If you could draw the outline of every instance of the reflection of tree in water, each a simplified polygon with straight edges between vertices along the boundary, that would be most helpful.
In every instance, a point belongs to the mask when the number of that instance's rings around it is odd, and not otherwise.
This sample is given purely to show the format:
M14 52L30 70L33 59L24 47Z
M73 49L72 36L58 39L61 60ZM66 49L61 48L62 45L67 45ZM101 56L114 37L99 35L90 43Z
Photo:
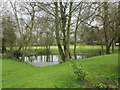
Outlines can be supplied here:
M34 58L30 56L28 56L28 61L31 62L35 59Z
M35 55L35 59L38 63L39 61L37 55Z
M61 59L60 56L47 54L48 55L43 55L39 56L35 55L36 56L29 56L22 58L24 57L19 57L25 61L30 62L35 62L33 61L38 62L51 62L58 61L58 63Z
M40 60L42 61L43 60L43 56L39 56L42 58Z
M43 56L42 62L45 62L45 56Z
M19 57L19 59L20 61L24 61L25 59L25 57L21 56L23 57Z
M53 55L51 55L50 60L52 63L54 59L53 60Z
M61 61L61 57L58 55L54 55L46 54L48 55L44 55L38 56L37 55L33 56L21 57L19 57L20 62L21 61L25 61L26 63L26 61L29 62L60 62ZM85 56L77 56L77 59L86 58L88 57ZM73 59L75 58L73 57L72 57ZM89 57L90 57L90 56L89 55Z
M50 55L48 53L46 56L46 62L50 62Z

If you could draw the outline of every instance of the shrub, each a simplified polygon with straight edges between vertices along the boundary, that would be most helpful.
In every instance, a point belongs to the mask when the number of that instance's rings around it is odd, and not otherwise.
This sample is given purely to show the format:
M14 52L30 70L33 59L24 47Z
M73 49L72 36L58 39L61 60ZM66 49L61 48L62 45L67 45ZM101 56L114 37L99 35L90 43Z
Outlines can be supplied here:
M52 50L46 49L42 49L44 50L40 50L36 51L36 54L39 55L45 55L53 53L50 51Z
M107 85L103 84L104 83L102 83L96 84L96 87L101 88L107 88Z
M82 66L80 62L78 66L75 62L74 63L71 59L71 65L73 69L74 74L76 75L79 80L84 80L88 74L86 74L88 73L84 71Z

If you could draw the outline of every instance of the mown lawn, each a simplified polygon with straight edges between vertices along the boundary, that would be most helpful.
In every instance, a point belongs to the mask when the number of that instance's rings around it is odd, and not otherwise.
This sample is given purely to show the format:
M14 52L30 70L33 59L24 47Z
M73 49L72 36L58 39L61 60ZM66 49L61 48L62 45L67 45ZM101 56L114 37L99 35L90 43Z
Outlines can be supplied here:
M99 56L88 58L77 60L74 62L81 63L84 68L85 71L88 72L88 75L85 81L82 82L78 80L74 74L71 65L70 67L70 62L64 63L57 65L42 67L35 67L30 65L30 64L7 59L2 60L2 87L5 88L58 88L77 87L82 88L95 87L96 84L103 83L111 84L107 78L112 78L110 79L114 80L114 75L118 74L118 55L117 53L115 54L106 55L102 56ZM113 85L115 86L117 82L114 82L113 80L112 84Z

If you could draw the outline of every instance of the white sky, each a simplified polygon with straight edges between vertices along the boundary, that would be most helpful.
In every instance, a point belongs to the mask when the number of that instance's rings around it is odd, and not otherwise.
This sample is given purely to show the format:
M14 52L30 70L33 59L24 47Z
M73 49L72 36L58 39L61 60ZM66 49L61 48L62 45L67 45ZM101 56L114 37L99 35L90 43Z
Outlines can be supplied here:
M103 2L107 1L112 2L116 2L120 1L120 0L60 0L64 2L65 1L80 2L82 1L85 2ZM60 1L58 0L0 0L0 2L10 1L14 2L15 1L28 2L38 1L41 2L47 2L56 1Z

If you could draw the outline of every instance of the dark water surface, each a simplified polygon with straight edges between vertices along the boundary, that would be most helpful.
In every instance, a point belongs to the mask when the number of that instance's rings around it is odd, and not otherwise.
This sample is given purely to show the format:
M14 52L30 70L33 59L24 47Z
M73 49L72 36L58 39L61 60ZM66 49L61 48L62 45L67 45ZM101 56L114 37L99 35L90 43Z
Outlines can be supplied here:
M38 67L49 66L50 65L59 64L61 61L61 59L59 55L43 55L39 56L32 56L26 57L24 58L24 62L27 62L32 65ZM85 56L77 56L77 59L81 59L86 57ZM75 58L73 57L72 57L73 59ZM20 58L21 58L21 57L20 56Z

